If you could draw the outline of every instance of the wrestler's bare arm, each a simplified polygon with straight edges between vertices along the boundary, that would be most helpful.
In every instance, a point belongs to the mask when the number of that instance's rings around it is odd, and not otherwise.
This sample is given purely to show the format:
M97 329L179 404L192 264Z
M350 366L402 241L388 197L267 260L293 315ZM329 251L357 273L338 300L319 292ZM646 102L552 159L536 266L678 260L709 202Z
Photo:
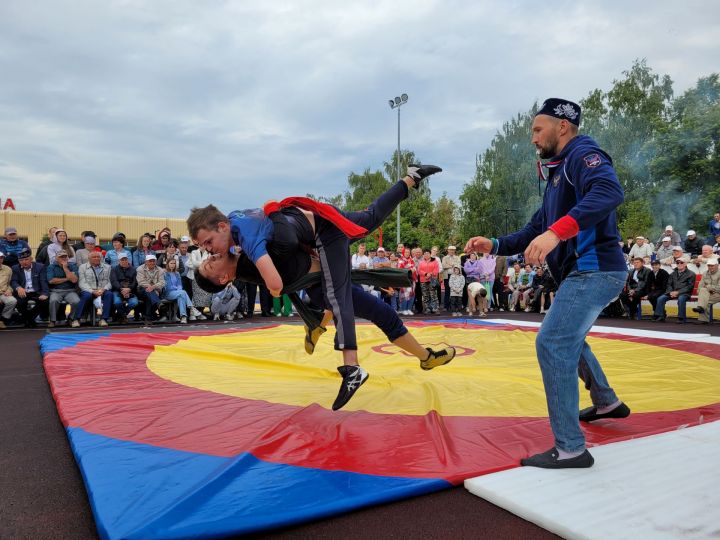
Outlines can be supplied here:
M267 288L274 297L280 297L283 286L282 278L269 255L265 254L258 259L255 264Z

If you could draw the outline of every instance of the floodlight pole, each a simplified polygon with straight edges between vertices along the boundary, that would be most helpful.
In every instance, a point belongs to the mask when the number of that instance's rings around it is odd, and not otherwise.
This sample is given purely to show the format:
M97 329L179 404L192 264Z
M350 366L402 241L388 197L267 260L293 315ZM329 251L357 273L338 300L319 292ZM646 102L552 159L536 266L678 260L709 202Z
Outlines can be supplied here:
M401 178L401 163L400 161L401 157L400 134L401 126L400 111L400 107L408 101L408 97L407 94L403 94L388 101L389 102L391 109L397 109L398 117L398 128L397 132L398 136L397 155L397 174L398 182ZM396 237L396 244L400 244L400 205L397 205L397 212Z

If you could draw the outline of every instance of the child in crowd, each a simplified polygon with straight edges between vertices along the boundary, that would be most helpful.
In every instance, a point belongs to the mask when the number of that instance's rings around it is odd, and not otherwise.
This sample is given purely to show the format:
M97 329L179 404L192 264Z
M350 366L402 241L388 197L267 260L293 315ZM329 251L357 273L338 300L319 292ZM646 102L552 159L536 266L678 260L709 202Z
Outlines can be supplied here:
M457 317L462 316L462 299L465 286L465 278L461 275L461 270L459 266L454 266L448 282L450 289L450 311L452 312L452 316Z

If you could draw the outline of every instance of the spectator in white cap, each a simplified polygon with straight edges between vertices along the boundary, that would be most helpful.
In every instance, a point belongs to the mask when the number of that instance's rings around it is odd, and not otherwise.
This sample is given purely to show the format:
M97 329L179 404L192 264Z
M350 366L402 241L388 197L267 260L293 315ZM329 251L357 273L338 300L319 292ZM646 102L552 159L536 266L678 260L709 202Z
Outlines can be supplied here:
M372 267L376 269L379 268L390 268L391 266L390 261L388 257L384 247L381 246L377 248L377 255L373 258L372 263Z
M718 258L714 257L707 260L707 270L704 274L698 286L698 295L697 306L693 308L694 312L698 313L698 319L697 324L709 324L709 318L708 313L710 308L709 305L720 302L720 272L718 272Z
M694 288L696 279L694 273L687 268L689 257L683 256L676 259L676 267L670 275L666 288L666 292L658 298L652 321L659 322L664 322L666 318L665 305L668 300L676 300L678 308L678 318L676 322L680 324L686 323L686 304L690 297Z
M130 255L125 251L118 254L118 265L112 268L111 274L110 278L113 292L113 302L115 307L116 317L122 325L126 323L129 312L137 307L138 303L137 292L137 272L130 262Z
M686 235L686 239L684 243L684 251L692 257L696 257L700 254L703 243L696 235L696 231L692 230L688 230Z
M0 252L0 329L6 328L6 323L11 317L17 303L17 299L13 295L13 290L11 285L12 277L12 272L11 268L3 264L5 256L3 252Z
M452 270L456 267L461 267L461 258L456 253L456 246L450 244L447 248L447 254L443 257L441 262L442 274L442 278L444 282L444 293L443 304L445 311L450 311L451 296L451 292L449 284L449 280L454 271Z
M79 266L88 262L90 253L94 251L101 252L100 248L96 244L96 238L93 236L85 236L83 239L83 248L77 250L75 256L75 263Z
M652 245L648 242L644 236L636 236L636 242L630 250L629 255L630 260L634 260L636 258L652 257L654 250Z
M672 225L667 225L664 230L659 239L656 243L656 247L660 247L659 246L663 238L667 236L671 237L671 245L679 245L682 243L682 239L679 234L674 230Z
M720 256L720 234L717 234L715 238L715 242L712 246L713 251L716 255Z
M673 246L671 242L672 238L669 236L664 236L661 241L661 243L656 252L656 259L661 261L668 258L672 256L672 252Z
M87 302L91 303L90 309L102 308L102 315L98 325L103 327L107 326L113 304L113 295L110 277L111 269L110 265L103 262L101 252L94 251L89 254L89 261L79 267L80 302L76 308L76 316L71 326L76 327L80 325L78 319L82 317Z
M158 306L161 300L162 293L165 287L164 270L156 265L157 257L152 253L146 255L145 261L137 270L138 297L145 301L145 317L147 321L155 320Z

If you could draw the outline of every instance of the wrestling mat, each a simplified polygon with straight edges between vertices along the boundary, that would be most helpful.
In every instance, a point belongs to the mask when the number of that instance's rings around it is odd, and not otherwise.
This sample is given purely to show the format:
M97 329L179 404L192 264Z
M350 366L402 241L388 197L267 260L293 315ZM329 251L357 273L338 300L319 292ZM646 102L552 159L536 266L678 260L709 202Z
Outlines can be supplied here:
M371 377L341 412L329 409L339 387L340 354L332 350L332 327L322 338L313 357L304 354L302 326L274 325L200 331L48 335L41 342L46 375L88 491L98 529L103 538L167 538L214 537L258 531L321 518L353 509L443 489L474 477L518 466L520 458L552 446L541 379L534 350L537 325L497 321L458 320L408 324L422 345L434 347L448 344L456 347L459 355L450 364L425 372L416 360L385 341L384 335L371 325L358 325L359 359ZM720 344L701 336L635 332L596 327L589 340L616 391L634 410L629 419L586 426L588 443L596 445L636 438L720 419ZM590 405L583 389L581 407Z

